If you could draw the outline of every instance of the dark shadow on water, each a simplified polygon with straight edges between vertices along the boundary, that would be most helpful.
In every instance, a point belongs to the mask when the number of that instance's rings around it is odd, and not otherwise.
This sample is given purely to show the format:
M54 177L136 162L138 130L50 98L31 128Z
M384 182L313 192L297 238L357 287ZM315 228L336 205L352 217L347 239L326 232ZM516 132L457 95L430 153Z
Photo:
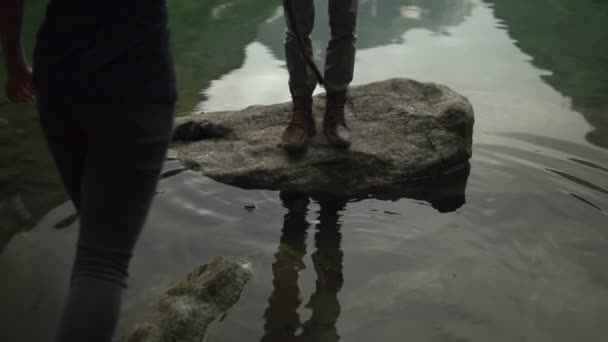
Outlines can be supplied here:
M341 247L342 237L342 215L348 204L366 198L353 198L328 195L293 193L281 192L280 197L287 212L284 216L281 238L272 268L273 278L273 290L264 313L264 335L260 342L289 342L293 341L312 342L335 342L341 340L336 326L341 310L338 294L344 285L343 271L344 253ZM454 212L465 204L465 190L470 170L469 166L459 171L435 180L412 185L381 194L375 194L370 197L382 200L395 200L406 198L427 202L440 213ZM315 290L307 302L303 303L298 283L300 271L305 268L304 259L307 253L307 237L312 224L307 219L311 201L316 202L320 208L317 213L318 223L314 224L314 251L311 256L316 274ZM298 312L302 305L312 313L305 321Z

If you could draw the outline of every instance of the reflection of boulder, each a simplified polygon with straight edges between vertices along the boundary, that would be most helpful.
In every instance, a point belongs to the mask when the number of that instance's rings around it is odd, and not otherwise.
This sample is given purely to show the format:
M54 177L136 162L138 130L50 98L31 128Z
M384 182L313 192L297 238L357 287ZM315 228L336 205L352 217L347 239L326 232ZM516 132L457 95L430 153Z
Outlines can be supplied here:
M349 203L366 200L371 198L383 201L397 201L406 198L427 202L440 213L446 213L455 211L462 207L466 202L466 189L471 167L469 163L465 163L459 168L455 169L451 172L440 177L432 178L417 182L396 186L392 188L374 192L361 196L341 196L316 193L281 192L281 198L285 206L292 211L301 209L301 198L324 199L326 203L328 201ZM293 200L295 199L300 200L299 202Z
M227 260L223 258L216 258L212 262L193 271L186 280L171 288L160 301L156 312L152 320L138 325L122 340L126 342L188 342L203 341L208 326L215 321L239 300L246 284L252 276L249 265L243 261L236 262Z
M357 25L358 37L357 45L358 49L367 49L384 45L402 42L403 35L406 31L417 28L426 29L435 32L442 32L445 27L456 26L463 22L474 6L474 2L470 0L428 0L424 1L408 0L370 0L368 1L360 1L358 21ZM269 47L278 58L285 60L283 46L285 26L283 16L278 16L259 26L258 40ZM315 29L311 37L315 50L315 57L322 60L326 43L330 35L327 1L316 1L316 20Z
M586 138L595 145L608 148L608 68L608 20L606 15L608 8L607 2L591 0L540 0L536 1L518 0L486 0L494 5L495 16L505 22L507 31L516 41L517 46L533 57L533 64L553 73L543 77L551 86L572 99L574 109L581 112L595 129Z
M381 200L392 201L396 201L403 198L408 198L426 202L439 212L444 213L452 212L457 210L465 204L466 200L465 192L470 172L470 163L465 163L461 167L453 169L450 173L445 174L440 177L409 184L406 186L393 188L383 192L379 192L371 194L372 197Z
M349 151L340 151L330 147L322 136L313 137L306 155L289 159L277 145L287 120L290 108L289 104L250 107L241 111L210 113L183 118L177 125L192 125L192 121L208 120L232 129L232 133L225 138L178 144L174 147L179 153L179 158L188 167L201 170L203 174L224 183L247 188L262 188L276 190L310 192L326 192L342 194L368 193L380 189L390 189L397 183L444 173L453 167L465 163L471 155L473 120L473 110L467 99L443 86L400 79L393 79L352 88L347 106L347 116L354 135L354 143ZM316 96L314 114L320 119L323 108L322 97Z

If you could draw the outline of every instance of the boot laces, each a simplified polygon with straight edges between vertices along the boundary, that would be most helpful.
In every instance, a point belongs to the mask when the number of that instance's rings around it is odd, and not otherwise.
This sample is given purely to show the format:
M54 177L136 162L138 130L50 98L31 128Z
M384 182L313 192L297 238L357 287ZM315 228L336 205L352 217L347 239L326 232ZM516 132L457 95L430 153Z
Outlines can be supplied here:
M290 125L295 126L293 125L304 127L306 124L307 120L306 115L306 111L302 109L296 109L294 108L292 112L292 116L291 118Z
M338 96L331 98L328 102L328 111L330 115L330 119L337 124L341 124L345 125L346 120L345 119L345 98L342 96Z
M308 114L310 106L309 101L311 100L303 99L293 99L293 105L292 114L289 126L295 126L306 127L308 120Z
M341 124L345 124L345 108L344 104L335 104L332 108L331 113L332 111L333 120L337 123Z

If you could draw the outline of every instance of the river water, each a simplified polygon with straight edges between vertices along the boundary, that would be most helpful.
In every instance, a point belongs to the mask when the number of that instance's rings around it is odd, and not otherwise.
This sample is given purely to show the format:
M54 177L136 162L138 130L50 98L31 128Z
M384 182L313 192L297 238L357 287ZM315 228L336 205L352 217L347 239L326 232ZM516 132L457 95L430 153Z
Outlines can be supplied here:
M438 184L422 184L382 198L357 199L289 197L265 190L243 190L220 184L192 172L170 172L181 167L170 159L132 265L130 287L125 296L121 332L142 318L169 286L215 256L248 257L255 274L240 303L209 331L206 341L438 341L605 341L608 333L608 68L608 2L589 0L360 0L359 34L355 85L399 76L446 84L469 98L476 111L473 155L470 171ZM75 212L63 193L41 137L33 107L10 105L0 98L0 333L1 341L47 341L53 335L66 291L76 235L76 224L65 220ZM178 0L170 2L174 49L180 90L179 113L236 109L252 104L267 104L289 100L283 49L283 19L279 0ZM322 61L328 34L327 0L317 0L317 27L313 35L316 59ZM44 2L31 0L26 7L26 40L31 43ZM245 210L246 204L255 204L255 210Z

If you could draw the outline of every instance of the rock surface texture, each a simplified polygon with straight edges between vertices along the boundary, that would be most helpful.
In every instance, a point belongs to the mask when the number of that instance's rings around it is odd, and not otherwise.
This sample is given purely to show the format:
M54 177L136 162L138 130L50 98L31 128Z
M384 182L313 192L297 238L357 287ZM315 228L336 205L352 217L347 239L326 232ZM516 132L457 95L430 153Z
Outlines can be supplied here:
M472 138L474 119L473 108L467 99L445 86L404 79L390 79L384 81L353 87L349 92L349 99L346 105L346 118L353 135L353 144L349 150L338 150L328 145L323 136L319 134L312 139L306 152L297 156L289 156L279 147L280 138L290 115L290 103L277 104L268 106L252 106L239 111L203 113L177 119L174 147L185 166L223 183L245 188L303 192L322 192L346 195L387 190L398 184L421 178L437 176L466 164L472 153ZM314 114L319 132L324 109L324 94L314 98Z

